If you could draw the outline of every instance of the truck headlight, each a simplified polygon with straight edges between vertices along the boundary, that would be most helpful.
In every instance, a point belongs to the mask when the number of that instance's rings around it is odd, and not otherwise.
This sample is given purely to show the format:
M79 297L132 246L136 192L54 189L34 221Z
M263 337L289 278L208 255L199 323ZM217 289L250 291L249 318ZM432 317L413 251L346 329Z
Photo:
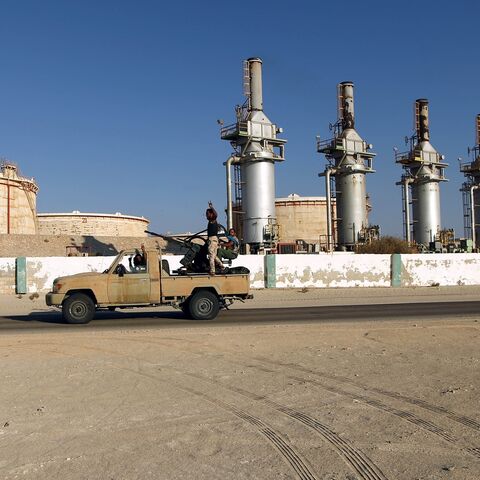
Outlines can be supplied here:
M54 293L58 293L61 288L62 288L62 284L58 282L55 280L53 283L53 291Z

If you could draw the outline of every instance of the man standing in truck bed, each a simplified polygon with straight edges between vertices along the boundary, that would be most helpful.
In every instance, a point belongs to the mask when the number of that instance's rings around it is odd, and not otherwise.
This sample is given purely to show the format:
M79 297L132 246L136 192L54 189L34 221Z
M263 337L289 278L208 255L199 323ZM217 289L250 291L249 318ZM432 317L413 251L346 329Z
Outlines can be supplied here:
M208 250L210 271L210 275L215 275L215 265L217 264L223 271L223 264L217 256L219 241L218 237L219 225L217 221L218 214L214 208L212 202L209 202L209 206L206 212L206 217L208 221L207 229L208 243Z

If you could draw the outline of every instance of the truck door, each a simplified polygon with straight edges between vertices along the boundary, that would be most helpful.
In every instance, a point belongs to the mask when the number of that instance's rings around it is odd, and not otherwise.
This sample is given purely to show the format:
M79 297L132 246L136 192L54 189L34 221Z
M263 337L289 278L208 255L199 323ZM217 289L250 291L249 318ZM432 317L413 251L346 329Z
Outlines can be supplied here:
M109 274L108 285L108 289L109 303L116 304L146 304L150 303L150 292L151 284L149 271L148 258L145 265L135 266L133 260L135 253L130 252L126 252L119 261L114 271Z

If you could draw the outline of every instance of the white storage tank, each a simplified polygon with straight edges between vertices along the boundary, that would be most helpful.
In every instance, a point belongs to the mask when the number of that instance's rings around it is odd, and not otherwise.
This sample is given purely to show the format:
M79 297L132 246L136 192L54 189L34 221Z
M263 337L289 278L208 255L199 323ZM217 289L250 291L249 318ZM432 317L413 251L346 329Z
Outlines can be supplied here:
M275 203L277 222L279 226L279 242L289 243L298 240L302 240L307 243L314 244L322 244L326 243L327 230L326 221L326 214L327 204L326 197L302 197L296 194L290 194L288 197L275 199ZM332 198L332 217L335 218L335 200Z
M28 179L20 176L17 166L8 162L3 162L0 167L0 234L37 234L36 215L36 199L38 187L33 179Z
M38 223L38 233L42 235L68 235L101 236L136 237L147 237L145 230L148 230L149 220L143 217L124 215L118 212L114 214L88 213L74 211L70 213L43 213L37 215Z

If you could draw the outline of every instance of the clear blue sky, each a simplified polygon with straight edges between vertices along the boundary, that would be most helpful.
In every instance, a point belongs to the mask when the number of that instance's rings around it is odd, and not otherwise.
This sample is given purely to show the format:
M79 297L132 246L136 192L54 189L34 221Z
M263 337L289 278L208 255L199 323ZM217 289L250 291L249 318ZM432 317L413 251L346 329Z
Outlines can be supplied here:
M128 1L0 0L0 154L17 163L25 176L35 177L39 185L38 212L117 212L148 217L155 231L194 231L204 226L204 211L208 200L214 201L219 211L225 208L225 173L222 165L231 150L229 143L220 140L217 119L233 122L235 104L242 103L242 59L259 55L264 61L264 107L271 120L284 128L287 161L276 167L277 197L294 192L304 196L324 195L324 184L316 175L324 169L325 158L315 152L315 136L329 137L328 124L336 119L336 83L346 80L355 81L357 130L375 148L377 173L367 176L367 186L373 205L371 223L380 225L384 234L402 235L401 192L395 185L403 172L393 161L393 146L403 147L403 137L412 133L412 103L418 97L430 98L432 144L446 156L448 183L441 185L443 227L454 227L458 235L464 235L460 188L463 179L456 161L474 141L474 117L480 110L478 37L479 1L353 1L336 2L308 1L243 2L193 1L162 2L151 0Z

